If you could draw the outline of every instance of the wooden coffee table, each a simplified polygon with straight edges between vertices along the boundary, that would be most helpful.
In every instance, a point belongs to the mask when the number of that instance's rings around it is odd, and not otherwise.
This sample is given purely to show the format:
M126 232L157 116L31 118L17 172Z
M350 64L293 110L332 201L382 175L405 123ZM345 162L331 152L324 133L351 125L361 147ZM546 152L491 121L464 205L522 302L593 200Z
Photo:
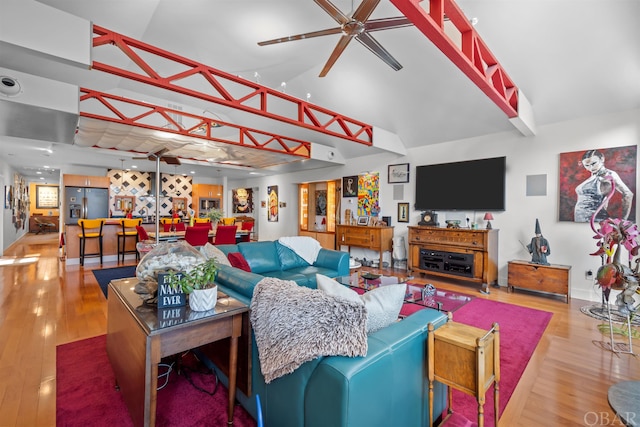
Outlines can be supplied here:
M157 307L149 307L145 305L139 295L134 292L134 287L139 281L135 278L114 280L109 285L108 297L107 352L116 380L135 426L155 426L156 409L158 366L162 358L226 338L230 338L229 362L228 413L228 424L232 426L236 389L238 337L242 334L243 317L248 314L248 306L229 296L219 297L215 310L203 313L193 312L187 307L166 309L159 313Z

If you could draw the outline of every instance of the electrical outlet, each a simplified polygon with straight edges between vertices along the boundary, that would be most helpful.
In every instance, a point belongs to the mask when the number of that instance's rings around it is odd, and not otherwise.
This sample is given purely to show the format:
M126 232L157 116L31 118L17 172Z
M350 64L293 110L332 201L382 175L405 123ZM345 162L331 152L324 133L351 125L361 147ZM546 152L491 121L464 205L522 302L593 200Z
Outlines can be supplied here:
M585 275L585 279L590 280L594 279L593 278L593 271L591 270L586 270Z

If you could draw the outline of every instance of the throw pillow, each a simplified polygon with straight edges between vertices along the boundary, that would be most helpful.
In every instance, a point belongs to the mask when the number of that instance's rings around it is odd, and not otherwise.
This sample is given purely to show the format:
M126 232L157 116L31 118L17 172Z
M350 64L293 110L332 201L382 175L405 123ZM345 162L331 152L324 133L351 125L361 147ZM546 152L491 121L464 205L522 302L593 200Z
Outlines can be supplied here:
M238 252L230 252L227 257L231 265L232 266L243 270L251 273L251 269L248 263L242 254Z
M364 304L367 310L367 333L374 332L396 322L403 304L406 290L406 284L402 284L386 285L378 287L362 295L326 276L317 273L316 280L318 289L322 290L331 295L352 301L359 300Z
M215 258L218 265L224 265L231 266L231 264L224 252L223 252L218 248L210 243L207 243L200 248L201 253L208 259Z

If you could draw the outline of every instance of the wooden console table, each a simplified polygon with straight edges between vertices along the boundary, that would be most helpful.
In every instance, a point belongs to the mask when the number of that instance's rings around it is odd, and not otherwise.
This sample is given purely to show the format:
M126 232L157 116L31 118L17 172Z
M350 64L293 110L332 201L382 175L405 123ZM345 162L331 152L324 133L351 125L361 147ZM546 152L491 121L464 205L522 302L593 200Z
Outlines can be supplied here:
M348 246L349 250L353 246L374 250L379 252L380 260L380 269L383 265L383 252L392 250L393 227L383 226L363 226L341 225L336 225L336 245L338 249L341 245Z
M408 233L409 246L408 263L409 270L415 270L423 273L444 276L472 281L488 285L497 284L498 274L498 230L460 229L420 226L410 226ZM428 258L432 255L434 259L432 263Z
M434 380L448 386L448 399L449 405L447 418L453 412L452 403L452 387L476 398L478 403L478 427L484 427L484 406L486 392L494 382L494 414L495 426L498 427L499 411L500 355L499 332L498 324L494 323L492 329L487 331L463 324L450 321L434 331L434 324L428 323L428 369L429 391L429 422L432 427L433 411L433 384Z
M566 299L566 303L569 303L570 295L570 274L571 266L561 265L543 265L531 263L526 261L515 260L508 263L508 288L513 291L516 287L536 291L564 295Z

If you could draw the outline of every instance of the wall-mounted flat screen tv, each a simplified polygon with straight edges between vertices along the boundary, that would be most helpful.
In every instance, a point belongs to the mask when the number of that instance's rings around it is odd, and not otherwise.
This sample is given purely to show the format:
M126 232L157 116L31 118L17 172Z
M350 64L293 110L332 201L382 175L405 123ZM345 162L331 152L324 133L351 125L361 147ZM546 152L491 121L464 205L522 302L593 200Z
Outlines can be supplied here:
M505 185L506 157L498 157L494 158L419 166L416 169L415 210L461 210L474 211L478 210L495 211L505 210Z

